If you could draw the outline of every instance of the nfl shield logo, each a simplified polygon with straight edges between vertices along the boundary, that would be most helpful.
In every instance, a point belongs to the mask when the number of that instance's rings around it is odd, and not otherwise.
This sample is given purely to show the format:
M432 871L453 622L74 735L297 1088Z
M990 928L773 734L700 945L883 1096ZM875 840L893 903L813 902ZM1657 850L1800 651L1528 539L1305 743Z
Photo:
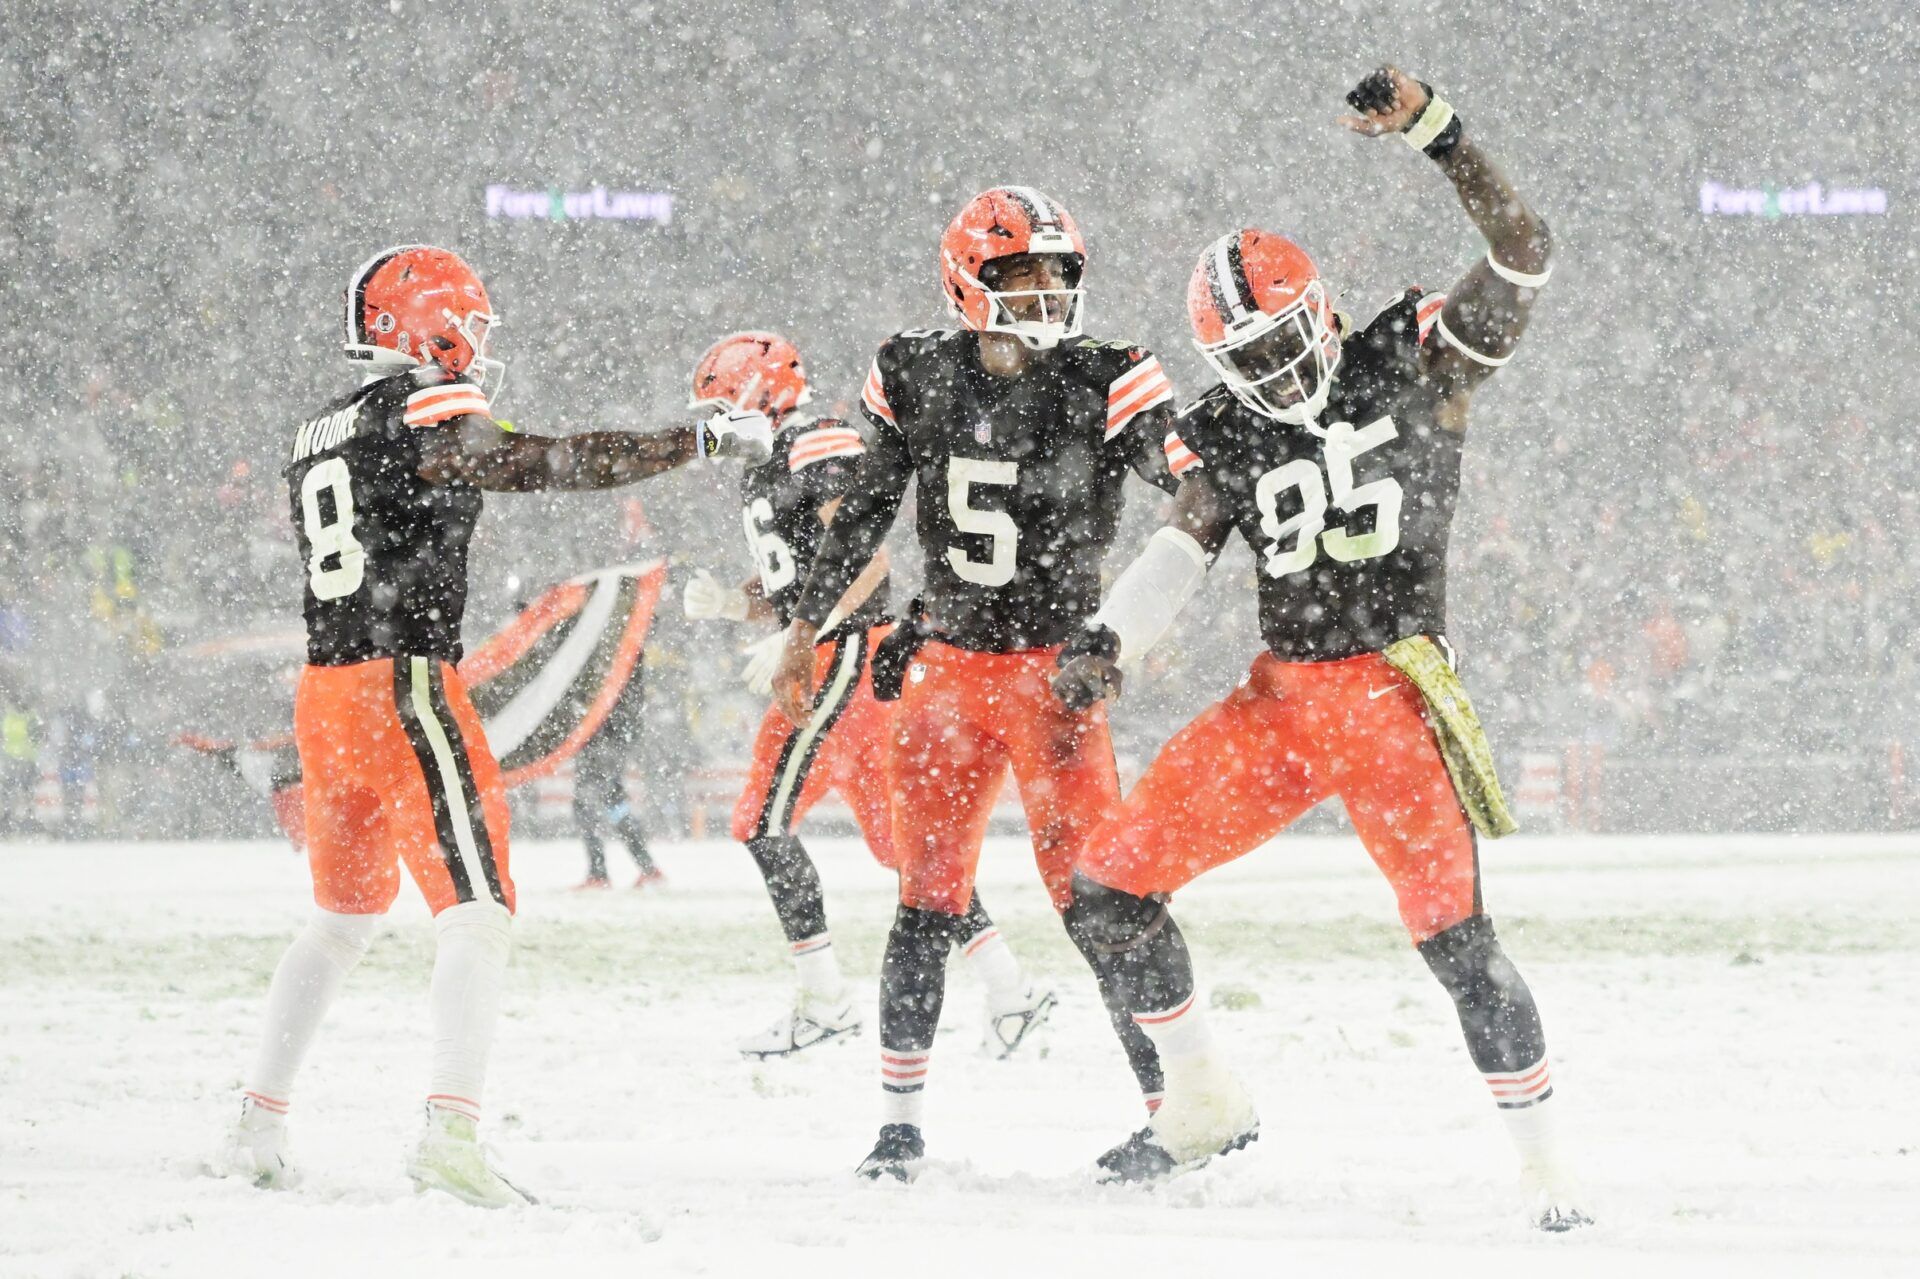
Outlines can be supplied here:
M982 418L973 429L973 435L977 443L984 444L991 444L992 434L992 426L990 421Z

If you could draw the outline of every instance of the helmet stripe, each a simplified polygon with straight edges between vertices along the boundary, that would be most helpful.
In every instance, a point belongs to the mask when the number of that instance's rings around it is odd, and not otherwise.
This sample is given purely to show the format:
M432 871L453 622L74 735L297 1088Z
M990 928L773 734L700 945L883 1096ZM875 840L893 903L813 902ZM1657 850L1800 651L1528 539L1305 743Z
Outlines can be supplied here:
M1239 311L1231 299L1228 282L1232 277L1231 266L1227 253L1228 242L1235 237L1228 236L1216 241L1206 256L1206 277L1212 300L1223 322L1231 324L1238 317Z
M1231 285L1238 297L1240 306L1246 311L1258 310L1257 299L1245 266L1242 249L1247 233L1243 231L1227 237L1227 264Z
M1022 207L1029 217L1033 228L1038 229L1044 225L1060 226L1061 219L1046 197L1034 188L1018 186L1002 188Z
M396 256L420 245L400 245L384 250L365 261L353 274L346 292L345 339L348 345L370 345L371 341L364 328L365 292L373 275Z

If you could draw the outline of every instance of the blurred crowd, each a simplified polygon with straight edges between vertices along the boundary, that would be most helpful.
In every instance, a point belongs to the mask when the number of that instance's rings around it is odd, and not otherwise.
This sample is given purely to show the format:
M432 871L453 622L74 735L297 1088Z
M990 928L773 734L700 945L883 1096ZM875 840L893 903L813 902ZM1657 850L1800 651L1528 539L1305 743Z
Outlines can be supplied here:
M799 341L827 404L852 397L876 342L898 328L939 323L932 248L946 216L976 188L1028 181L1066 201L1089 233L1092 329L1152 344L1187 394L1205 385L1183 334L1181 299L1192 254L1224 225L1257 220L1302 238L1361 320L1408 283L1443 289L1476 255L1471 229L1439 177L1398 147L1357 144L1327 124L1349 82L1387 53L1442 85L1556 232L1559 265L1521 354L1476 404L1452 564L1454 640L1502 757L1602 750L1623 797L1596 824L1689 827L1715 787L1716 821L1785 826L1900 823L1920 609L1920 458L1907 434L1916 361L1894 290L1914 235L1901 188L1882 218L1711 222L1692 198L1700 177L1879 185L1909 179L1904 122L1871 117L1786 139L1706 109L1747 83L1798 96L1793 119L1829 119L1899 79L1873 13L1803 14L1722 50L1707 18L1676 14L1661 52L1646 54L1626 18L1523 4L1464 49L1442 7L1411 6L1387 29L1349 5L1263 31L1230 4L1061 7L1054 37L1003 40L983 15L918 9L906 39L809 5L657 4L619 13L569 0L481 15L414 6L288 14L239 2L143 8L23 0L0 89L10 181L0 200L0 296L0 822L14 828L183 834L248 829L247 807L169 745L182 730L241 739L286 727L301 588L278 470L291 426L352 380L336 353L339 290L353 264L391 241L441 241L469 256L494 289L510 371L498 413L536 431L679 422L687 372L708 341L736 327L779 327ZM544 581L611 562L665 555L685 570L746 574L728 473L712 467L623 493L493 500L474 547L473 639ZM650 648L649 765L664 811L685 812L685 777L744 757L757 705L734 680L728 637L682 620L664 609ZM1249 557L1235 549L1117 720L1122 754L1135 761L1237 678L1254 650ZM671 224L489 222L481 195L488 184L670 191ZM1160 499L1137 489L1112 568L1158 519ZM1661 100L1622 97L1623 67ZM1308 72L1274 77L1273 47Z

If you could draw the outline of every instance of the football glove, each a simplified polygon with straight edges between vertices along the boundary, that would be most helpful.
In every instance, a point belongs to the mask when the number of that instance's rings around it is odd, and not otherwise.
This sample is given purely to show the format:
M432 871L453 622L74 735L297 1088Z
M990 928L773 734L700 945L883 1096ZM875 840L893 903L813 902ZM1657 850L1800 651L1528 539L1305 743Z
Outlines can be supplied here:
M760 696L770 696L772 692L772 680L778 669L783 651L786 635L784 631L776 631L739 651L748 658L740 673L741 680L749 690Z
M698 425L701 455L709 460L721 457L740 457L759 459L770 455L774 428L770 418L758 410L722 409Z
M1122 678L1118 665L1119 640L1115 633L1106 626L1084 627L1061 651L1056 658L1056 670L1049 679L1054 693L1071 711L1085 711L1104 698L1118 697L1122 690Z
M725 619L738 622L747 619L750 603L745 591L739 588L724 586L715 580L707 570L701 568L685 585L683 593L683 606L686 617L693 620Z

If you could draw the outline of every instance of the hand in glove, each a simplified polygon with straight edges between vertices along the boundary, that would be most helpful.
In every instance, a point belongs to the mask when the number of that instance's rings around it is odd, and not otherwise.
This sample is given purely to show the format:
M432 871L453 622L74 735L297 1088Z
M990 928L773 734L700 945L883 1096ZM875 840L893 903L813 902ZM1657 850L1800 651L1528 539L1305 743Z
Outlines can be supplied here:
M786 637L784 631L777 631L740 650L748 659L740 673L741 680L749 690L761 696L771 696L773 678L779 664Z
M683 604L685 615L692 620L724 619L734 621L744 621L748 616L750 603L745 591L736 587L725 586L715 580L707 570L701 569L684 585Z
M759 410L719 409L698 426L702 457L710 460L719 457L765 458L771 452L773 433L772 420Z
M1085 711L1104 698L1119 696L1123 684L1118 665L1118 637L1104 625L1082 629L1058 654L1050 682L1054 694L1073 712Z

